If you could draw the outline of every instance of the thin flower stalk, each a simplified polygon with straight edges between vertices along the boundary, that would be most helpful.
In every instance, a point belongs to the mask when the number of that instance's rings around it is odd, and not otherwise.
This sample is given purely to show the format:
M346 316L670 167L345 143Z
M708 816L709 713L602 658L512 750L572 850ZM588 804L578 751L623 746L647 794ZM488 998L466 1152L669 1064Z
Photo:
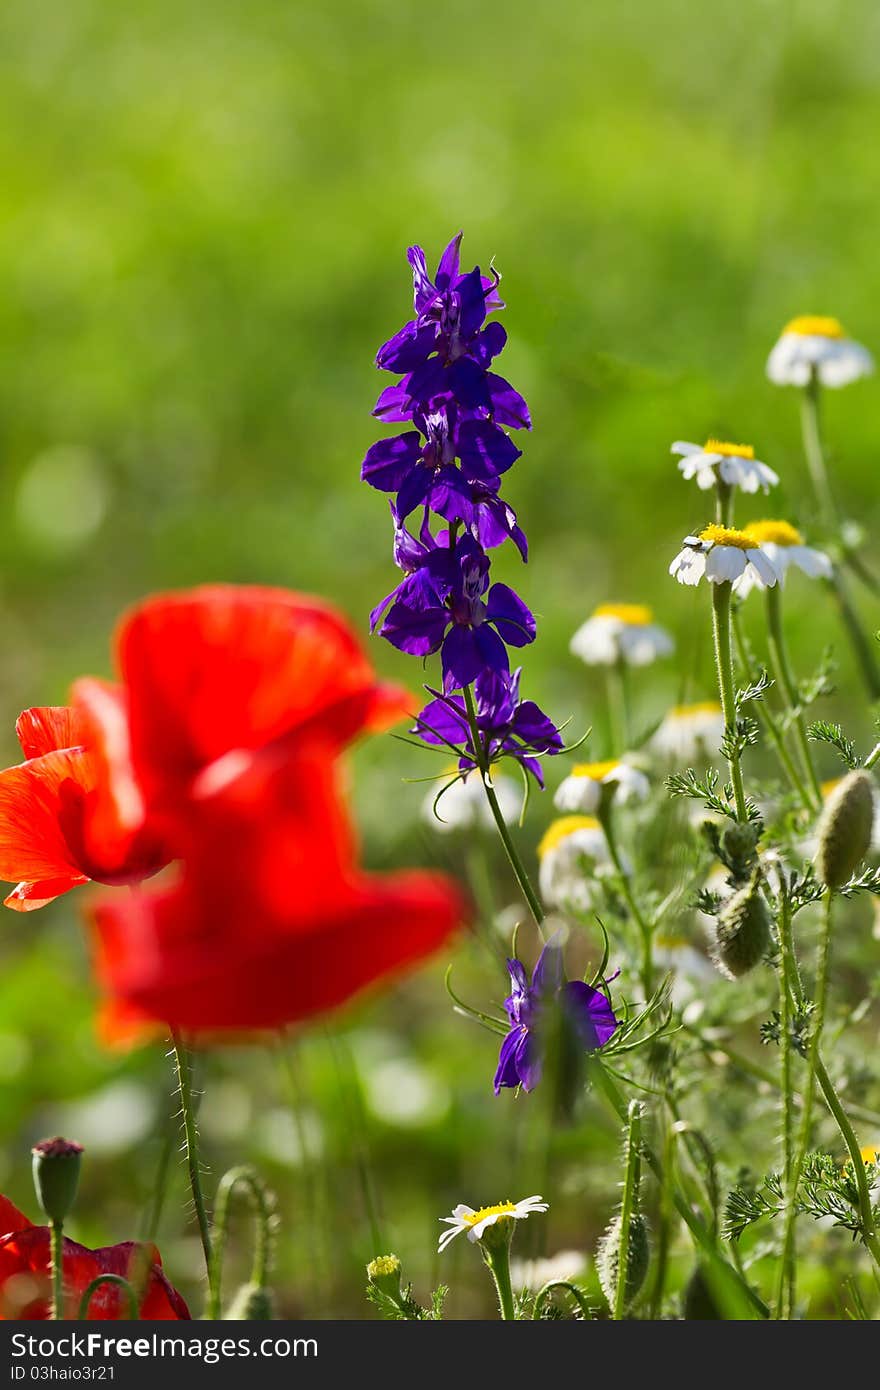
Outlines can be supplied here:
M744 822L749 819L739 753L736 741L736 708L731 645L731 583L725 582L712 585L714 647L720 699L725 723L725 740L737 821Z
M791 669L787 648L782 611L782 585L778 584L766 590L766 606L770 652L777 681L786 698L792 718L804 775L809 785L813 810L821 809L822 795L812 756L800 694Z

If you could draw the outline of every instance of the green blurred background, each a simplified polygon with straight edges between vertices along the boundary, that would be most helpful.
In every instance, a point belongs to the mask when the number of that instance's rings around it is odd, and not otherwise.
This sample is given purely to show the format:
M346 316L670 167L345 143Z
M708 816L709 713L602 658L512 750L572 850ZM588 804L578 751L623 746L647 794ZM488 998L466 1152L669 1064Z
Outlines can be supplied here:
M432 265L451 234L464 227L464 263L498 261L507 303L505 372L530 400L535 426L506 488L533 545L528 569L506 552L496 562L540 616L539 640L526 656L527 693L579 728L602 719L596 686L566 651L571 631L603 599L648 601L679 638L682 658L641 684L639 715L647 723L680 694L710 694L705 600L665 578L682 536L708 519L704 497L678 477L668 443L710 435L751 441L783 481L768 510L811 526L794 395L766 383L763 362L781 326L797 312L833 313L867 346L879 347L875 131L880 115L880 11L868 0L707 2L630 0L602 8L561 0L427 6L367 1L157 0L148 6L87 0L7 0L0 15L0 352L0 500L3 510L0 691L5 761L16 761L13 721L24 705L60 701L77 673L109 670L109 631L124 604L151 590L215 579L285 584L331 596L364 631L366 610L393 585L386 501L357 480L361 455L379 433L369 413L382 384L373 353L411 310L406 245L420 240ZM536 1137L524 1103L492 1098L493 1041L450 1015L439 968L346 1018L344 1048L320 1031L289 1048L304 1128L296 1130L285 1075L268 1052L242 1050L207 1058L204 1130L211 1171L244 1156L264 1167L282 1196L282 1308L291 1315L362 1314L360 1264L375 1252L352 1153L366 1142L382 1207L382 1237L426 1280L439 1216L457 1200L490 1201L534 1191ZM112 1057L96 1044L78 895L30 917L5 915L0 1063L3 1086L0 1183L28 1208L27 1147L47 1131L71 1130L91 1151L75 1234L93 1243L134 1235L152 1183L171 1091L161 1050ZM415 752L383 739L357 755L357 798L369 862L460 862L460 847L413 827L424 789L400 781L432 771ZM880 418L876 378L833 395L826 410L834 484L844 509L873 531ZM613 1200L615 1135L589 1118L557 1141L575 1157L550 1218L549 1248L592 1241ZM838 632L825 597L794 580L791 603L796 664L806 671ZM184 1179L176 1166L158 1234L169 1266L190 1295L197 1289L198 1247L184 1231ZM503 989L485 954L466 949L460 972L481 999ZM376 640L370 649L383 672L415 682L419 668ZM866 729L844 650L840 684ZM533 846L550 810L533 804L525 837ZM445 1267L478 1279L473 1252L461 1251ZM458 1298L458 1315L488 1306ZM872 625L879 605L860 599ZM499 899L511 892L499 864Z

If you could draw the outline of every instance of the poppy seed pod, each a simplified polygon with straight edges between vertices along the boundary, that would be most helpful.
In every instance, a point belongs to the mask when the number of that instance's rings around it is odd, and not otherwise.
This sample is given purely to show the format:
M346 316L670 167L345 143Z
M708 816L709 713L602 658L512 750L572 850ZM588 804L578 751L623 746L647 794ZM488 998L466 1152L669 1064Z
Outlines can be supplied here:
M718 919L712 953L714 963L721 973L733 980L745 975L760 962L770 945L770 912L759 887L757 877L753 877L752 881L732 895L723 905Z
M638 1294L645 1280L649 1262L648 1228L644 1218L640 1212L633 1212L629 1224L624 1308L629 1308ZM601 1287L610 1307L615 1308L619 1273L622 1217L619 1213L613 1217L600 1242L597 1252L596 1266Z
M870 848L874 817L874 786L870 775L860 769L849 773L833 790L826 802L817 827L819 846L816 863L817 871L823 882L831 888L838 888L850 878Z
M275 1315L274 1300L271 1291L254 1283L247 1283L239 1289L225 1316L227 1320L245 1320L266 1321L273 1320Z
M62 1225L73 1205L78 1185L81 1157L83 1150L81 1144L58 1137L40 1142L32 1150L32 1160L33 1180L39 1205L51 1222Z

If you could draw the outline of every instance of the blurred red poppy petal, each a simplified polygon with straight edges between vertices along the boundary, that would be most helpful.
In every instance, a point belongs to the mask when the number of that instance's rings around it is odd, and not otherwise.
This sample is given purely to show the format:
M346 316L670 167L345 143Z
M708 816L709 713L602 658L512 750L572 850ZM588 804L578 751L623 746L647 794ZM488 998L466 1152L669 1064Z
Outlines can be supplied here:
M336 714L345 703L376 688L373 670L348 623L330 607L313 598L278 589L219 585L150 598L126 616L117 635L120 671L130 694L130 720L135 766L142 772L160 762L162 777L187 781L207 764L232 749L259 747L318 720L332 737Z
M464 921L467 909L457 889L442 875L415 872L387 876L361 877L343 902L337 901L308 925L298 923L296 931L262 930L260 921L240 916L209 924L197 920L198 903L184 886L164 892L139 892L124 899L105 899L94 910L99 950L99 976L112 996L189 1033L278 1028L331 1010L372 985L398 977L435 953ZM214 934L211 950L205 948L211 930Z

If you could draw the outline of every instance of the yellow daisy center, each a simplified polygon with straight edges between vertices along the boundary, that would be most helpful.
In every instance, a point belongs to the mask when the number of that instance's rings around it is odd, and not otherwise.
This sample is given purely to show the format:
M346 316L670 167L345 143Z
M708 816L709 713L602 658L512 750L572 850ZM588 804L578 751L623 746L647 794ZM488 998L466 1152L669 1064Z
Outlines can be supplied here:
M665 950L677 951L685 949L689 944L687 938L679 934L671 933L669 934L660 935L655 938L655 945L659 948Z
M741 530L712 523L702 530L699 534L699 539L717 546L726 546L744 550L753 550L757 547L754 538Z
M690 704L679 705L672 708L669 713L672 718L684 719L705 714L721 714L720 702L709 700Z
M592 763L587 763L575 765L572 770L571 775L575 777L588 779L600 782L620 765L620 759L614 759Z
M593 613L593 617L603 617L614 618L627 625L636 626L647 626L653 621L653 613L650 607L638 604L618 603L606 603L597 607Z
M730 457L740 457L745 459L754 460L755 456L754 447L750 445L723 441L710 437L704 444L703 449L705 453L712 453Z
M570 835L580 830L595 830L600 828L598 820L594 817L581 815L570 815L559 818L551 823L541 840L537 852L540 860Z
M823 799L827 798L843 780L841 776L822 782L820 788Z
M471 1228L490 1216L508 1216L515 1212L515 1204L509 1200L495 1205L486 1207L468 1214L463 1214L461 1220Z
M860 1149L861 1157L864 1163L875 1163L880 1162L880 1144L871 1144Z
M841 324L835 317L814 315L806 315L795 318L786 325L784 332L804 336L818 336L836 339L842 339L845 335Z
M750 536L758 543L770 542L782 547L798 546L803 545L804 539L801 533L789 523L783 520L762 520L748 523L743 529L746 535Z

